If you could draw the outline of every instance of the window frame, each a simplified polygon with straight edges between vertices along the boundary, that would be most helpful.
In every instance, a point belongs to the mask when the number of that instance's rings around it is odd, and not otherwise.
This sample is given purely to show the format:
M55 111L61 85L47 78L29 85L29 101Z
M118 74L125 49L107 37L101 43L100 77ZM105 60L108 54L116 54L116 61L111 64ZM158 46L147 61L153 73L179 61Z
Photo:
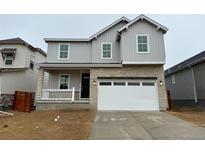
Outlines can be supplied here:
M150 53L149 40L149 35L147 34L137 34L136 37L136 53L143 54L145 54ZM139 52L138 45L139 45L138 40L139 35L140 36L146 36L147 38L147 52Z
M70 43L60 43L58 49L58 60L69 60L70 54ZM68 47L67 58L60 58L60 53L61 53L60 49L61 45L68 45Z
M61 76L64 76L62 75L67 76L68 76L68 83L67 84L68 88L67 89L69 89L70 87L70 74L59 74L59 79L58 83L59 81L58 85L58 89L61 89L60 87L61 83ZM63 90L67 90L65 89L63 89Z
M101 45L101 59L112 59L112 43L110 42L102 42ZM105 57L103 57L103 45L105 44L110 44L111 45L110 56L109 58Z
M6 55L4 60L4 64L5 66L9 66L13 65L14 59L14 58L15 57ZM7 60L12 60L12 63L10 64L6 64L7 58L9 57L13 57L12 58Z

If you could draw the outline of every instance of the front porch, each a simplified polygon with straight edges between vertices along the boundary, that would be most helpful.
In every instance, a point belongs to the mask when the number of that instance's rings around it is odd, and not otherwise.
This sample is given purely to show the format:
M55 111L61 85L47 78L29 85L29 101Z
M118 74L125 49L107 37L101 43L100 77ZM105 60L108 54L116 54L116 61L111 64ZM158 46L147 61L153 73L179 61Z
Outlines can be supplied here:
M39 71L37 87L36 94L35 103L37 111L38 110L42 110L63 109L71 109L88 110L90 107L90 100L89 96L90 84L90 70L88 69L52 69L40 68Z

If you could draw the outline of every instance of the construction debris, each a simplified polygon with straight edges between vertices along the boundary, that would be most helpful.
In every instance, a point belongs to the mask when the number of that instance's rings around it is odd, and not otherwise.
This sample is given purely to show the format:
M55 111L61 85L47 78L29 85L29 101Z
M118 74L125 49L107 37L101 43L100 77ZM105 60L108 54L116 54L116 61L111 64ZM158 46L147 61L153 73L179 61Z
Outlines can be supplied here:
M14 114L8 112L0 111L0 114L4 114L8 115L13 116Z

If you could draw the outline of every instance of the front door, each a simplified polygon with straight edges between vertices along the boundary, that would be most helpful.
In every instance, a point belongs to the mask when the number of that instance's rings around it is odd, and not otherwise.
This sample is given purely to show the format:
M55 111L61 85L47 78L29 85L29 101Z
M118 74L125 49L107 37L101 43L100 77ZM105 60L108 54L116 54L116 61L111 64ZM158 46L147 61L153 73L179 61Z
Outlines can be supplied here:
M82 73L81 82L81 98L89 98L89 94L90 80L90 74L88 73Z

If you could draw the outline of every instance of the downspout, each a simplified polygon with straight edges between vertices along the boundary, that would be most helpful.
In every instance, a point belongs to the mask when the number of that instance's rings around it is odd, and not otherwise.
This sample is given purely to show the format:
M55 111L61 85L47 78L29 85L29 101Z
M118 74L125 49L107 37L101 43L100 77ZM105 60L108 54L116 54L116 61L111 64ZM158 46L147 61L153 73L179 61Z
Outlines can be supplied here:
M195 103L198 103L197 95L196 88L195 80L193 67L191 67L192 76L193 84L194 98Z

